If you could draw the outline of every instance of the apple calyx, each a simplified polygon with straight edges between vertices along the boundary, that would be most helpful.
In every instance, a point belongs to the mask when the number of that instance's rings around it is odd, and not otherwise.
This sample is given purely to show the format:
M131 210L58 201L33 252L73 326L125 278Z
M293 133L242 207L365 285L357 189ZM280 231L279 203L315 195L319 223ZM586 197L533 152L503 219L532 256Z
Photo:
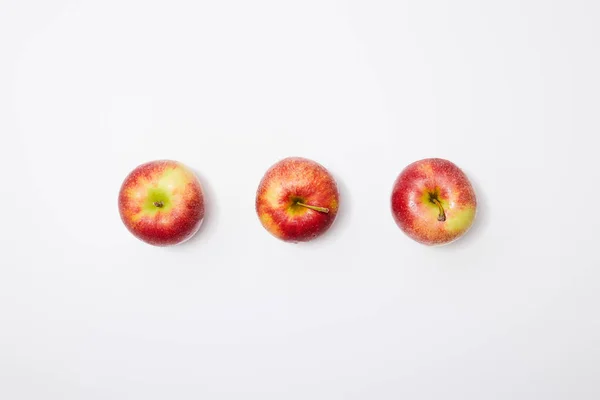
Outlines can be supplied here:
M442 205L438 199L434 197L430 200L435 204L436 204L439 210L438 221L442 222L446 220L446 217L444 209Z
M153 203L153 205L159 208L162 208L164 205L165 204L161 201L157 201Z
M328 208L315 206L309 205L298 201L295 204L312 210L324 213L329 213L329 209Z

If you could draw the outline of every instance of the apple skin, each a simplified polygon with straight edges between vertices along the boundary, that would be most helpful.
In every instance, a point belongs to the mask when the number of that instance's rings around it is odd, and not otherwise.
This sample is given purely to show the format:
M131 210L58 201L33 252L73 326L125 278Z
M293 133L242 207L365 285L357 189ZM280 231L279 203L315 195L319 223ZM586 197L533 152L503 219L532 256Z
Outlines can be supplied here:
M126 177L119 192L118 205L120 216L127 229L137 238L149 244L156 246L170 246L182 243L191 238L198 230L203 220L205 211L203 190L198 179L190 169L180 162L169 160L156 160L138 166Z
M475 193L470 181L460 168L448 160L437 158L430 158L414 162L406 167L399 175L394 184L391 199L392 214L399 228L417 242L427 245L440 245L449 243L459 238L469 230L476 216L477 204Z
M303 242L311 240L319 236L328 230L335 220L339 204L339 194L336 182L330 173L321 165L314 161L299 157L288 157L271 166L260 182L257 192L255 205L257 214L264 228L274 236L286 242ZM300 204L326 209L328 213L305 207Z

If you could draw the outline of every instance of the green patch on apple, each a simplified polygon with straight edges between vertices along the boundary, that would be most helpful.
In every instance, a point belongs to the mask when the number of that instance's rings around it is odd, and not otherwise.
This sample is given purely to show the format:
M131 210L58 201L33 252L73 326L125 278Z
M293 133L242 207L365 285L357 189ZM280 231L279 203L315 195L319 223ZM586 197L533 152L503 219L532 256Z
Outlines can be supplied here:
M148 191L146 200L143 206L144 211L153 214L163 211L164 212L169 211L172 206L169 196L165 190L157 188L149 188Z

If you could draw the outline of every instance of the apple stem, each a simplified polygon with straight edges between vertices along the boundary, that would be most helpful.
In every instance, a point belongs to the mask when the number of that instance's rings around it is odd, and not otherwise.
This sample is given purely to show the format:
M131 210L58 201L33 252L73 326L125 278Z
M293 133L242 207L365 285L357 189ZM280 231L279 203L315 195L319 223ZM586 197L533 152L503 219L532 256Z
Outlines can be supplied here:
M162 208L164 205L162 201L158 201L153 203L154 205L155 206L159 208Z
M316 211L325 213L329 213L329 209L327 208L309 205L299 202L296 203L296 204Z
M442 205L439 201L438 199L434 198L431 201L438 206L439 211L438 220L442 222L446 220L446 217L444 209Z

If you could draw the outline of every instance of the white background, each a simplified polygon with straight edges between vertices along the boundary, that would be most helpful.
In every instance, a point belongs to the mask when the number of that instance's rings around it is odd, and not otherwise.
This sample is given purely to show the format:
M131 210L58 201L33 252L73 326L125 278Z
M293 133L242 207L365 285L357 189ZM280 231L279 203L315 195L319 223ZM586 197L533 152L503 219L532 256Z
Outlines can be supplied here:
M600 4L595 0L421 1L132 1L1 1L0 12L0 209L0 399L138 399L383 400L400 399L600 399L600 189L599 144L600 74ZM121 181L138 163L168 157L189 164L201 177L208 204L205 224L193 241L168 249L150 247L132 237L119 220L116 200ZM464 238L444 248L428 248L408 239L394 224L388 204L394 178L408 162L431 156L451 159L471 177L481 203L476 224ZM342 202L338 219L328 234L310 244L292 245L275 240L261 226L254 212L255 190L265 170L277 160L290 155L309 157L325 165L339 181Z

